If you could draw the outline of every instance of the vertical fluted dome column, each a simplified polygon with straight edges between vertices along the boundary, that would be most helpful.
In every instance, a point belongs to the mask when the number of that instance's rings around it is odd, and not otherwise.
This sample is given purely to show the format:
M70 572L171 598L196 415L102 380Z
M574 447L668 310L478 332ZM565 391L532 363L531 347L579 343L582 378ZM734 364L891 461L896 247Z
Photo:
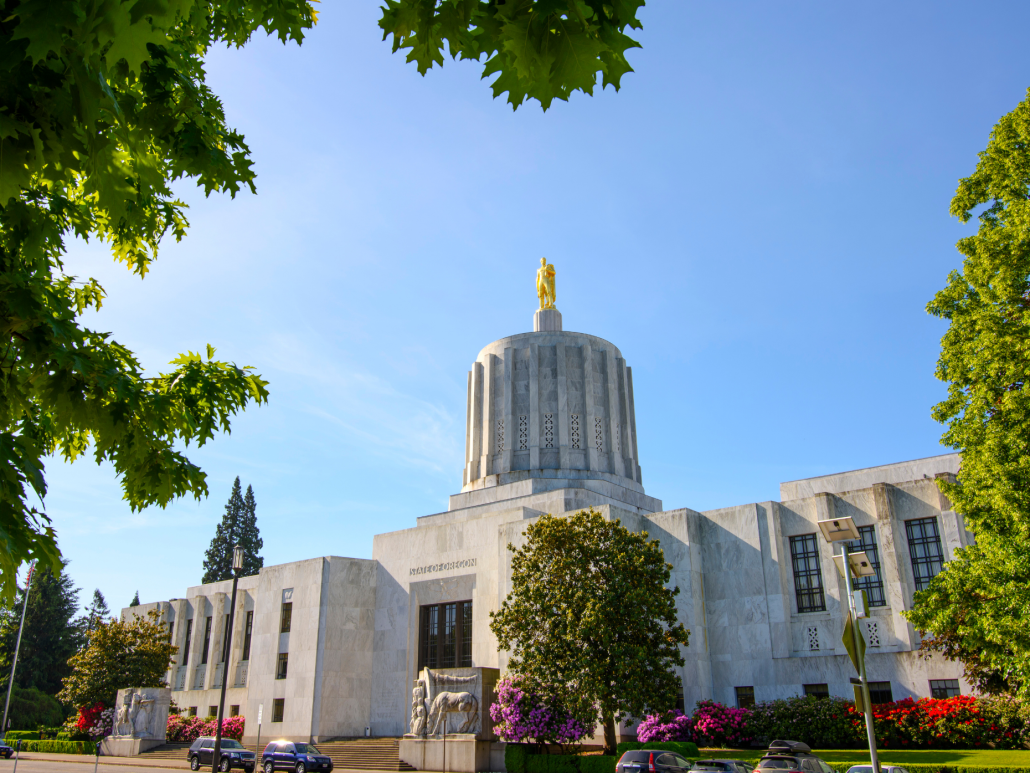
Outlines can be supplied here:
M481 351L468 375L466 454L462 491L528 477L601 479L643 492L637 451L632 372L616 346L595 336L562 331L560 316L555 320L535 320L536 332L516 335L493 342Z

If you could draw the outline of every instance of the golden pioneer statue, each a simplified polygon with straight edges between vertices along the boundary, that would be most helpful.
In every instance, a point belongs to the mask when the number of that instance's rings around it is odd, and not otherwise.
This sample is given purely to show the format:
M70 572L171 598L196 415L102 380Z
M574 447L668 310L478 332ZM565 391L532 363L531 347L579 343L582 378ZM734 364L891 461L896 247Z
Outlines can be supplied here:
M555 277L556 273L553 264L548 264L546 258L540 258L541 267L538 269L536 282L537 292L540 304L540 309L555 309L555 302L556 298L555 287Z

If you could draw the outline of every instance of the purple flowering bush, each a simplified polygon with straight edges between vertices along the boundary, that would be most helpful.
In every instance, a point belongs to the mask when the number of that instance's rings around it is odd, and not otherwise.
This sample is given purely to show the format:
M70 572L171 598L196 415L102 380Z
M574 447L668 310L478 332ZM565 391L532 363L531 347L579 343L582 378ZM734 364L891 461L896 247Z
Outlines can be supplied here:
M647 717L637 726L637 737L639 741L647 743L654 742L680 742L692 740L692 727L690 719L677 709L663 714L654 714Z
M542 744L553 743L565 745L578 743L588 732L586 725L574 717L563 707L558 699L552 696L545 696L523 689L517 677L504 677L496 685L497 700L490 706L490 714L498 737L507 742Z
M699 747L720 748L736 748L749 745L753 735L748 731L751 712L747 709L728 707L710 700L703 700L698 703L692 716L688 717L678 710L648 716L638 725L637 738L643 742L695 742Z

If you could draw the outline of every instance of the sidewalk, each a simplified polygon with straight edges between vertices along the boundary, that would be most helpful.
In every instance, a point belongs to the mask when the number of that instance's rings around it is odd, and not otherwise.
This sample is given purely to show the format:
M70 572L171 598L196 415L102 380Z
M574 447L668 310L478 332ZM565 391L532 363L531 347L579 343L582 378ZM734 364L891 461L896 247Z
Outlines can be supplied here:
M124 757L100 756L100 762L104 765L124 765L128 766L179 769L189 769L187 760L147 759L145 755L141 757ZM21 762L27 760L56 762L77 763L81 764L86 763L92 764L96 758L92 755L63 754L57 753L29 752L21 752L20 757Z

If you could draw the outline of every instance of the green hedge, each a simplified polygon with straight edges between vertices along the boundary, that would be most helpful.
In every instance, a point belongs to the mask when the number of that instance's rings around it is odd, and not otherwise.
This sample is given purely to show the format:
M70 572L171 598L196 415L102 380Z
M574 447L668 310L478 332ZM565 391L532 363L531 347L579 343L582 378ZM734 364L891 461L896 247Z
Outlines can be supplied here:
M505 768L508 773L526 773L526 759L528 756L528 750L525 745L516 743L507 743L505 749Z
M528 744L507 743L505 750L505 766L508 773L614 773L618 757L598 755L581 756L575 755L530 754Z
M697 745L691 742L655 742L649 743L624 741L617 745L617 757L621 758L622 755L627 751L645 748L650 749L657 749L675 752L686 758L691 758L695 759L699 757L700 753Z
M574 755L527 754L525 769L526 773L579 773L578 757Z
M28 752L56 753L86 755L93 755L95 751L95 744L83 741L29 740L22 742L21 750Z
M9 730L4 737L7 742L10 742L18 740L40 740L40 732L37 730Z
M591 755L578 757L580 773L615 773L615 766L618 761L618 757L600 755Z

